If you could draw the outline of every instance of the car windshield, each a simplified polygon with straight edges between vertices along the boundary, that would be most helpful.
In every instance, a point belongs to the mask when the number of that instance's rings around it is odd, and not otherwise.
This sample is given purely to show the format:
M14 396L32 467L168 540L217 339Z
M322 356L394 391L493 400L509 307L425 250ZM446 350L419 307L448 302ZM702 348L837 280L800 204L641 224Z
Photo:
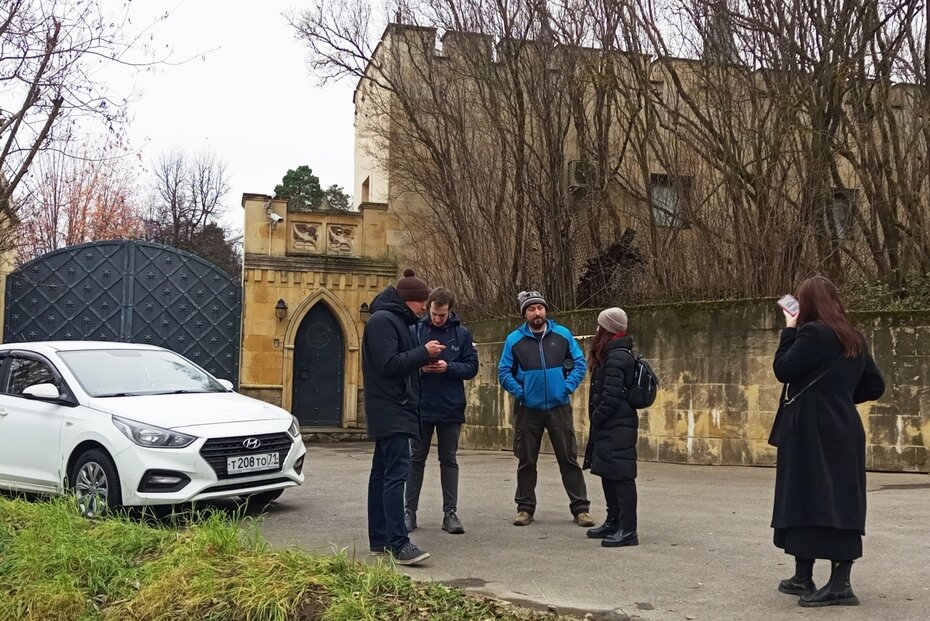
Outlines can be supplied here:
M173 352L160 350L102 349L98 350L79 350L58 352L61 358L72 372L87 394L93 397L104 397L215 392L226 392L225 388L208 374Z

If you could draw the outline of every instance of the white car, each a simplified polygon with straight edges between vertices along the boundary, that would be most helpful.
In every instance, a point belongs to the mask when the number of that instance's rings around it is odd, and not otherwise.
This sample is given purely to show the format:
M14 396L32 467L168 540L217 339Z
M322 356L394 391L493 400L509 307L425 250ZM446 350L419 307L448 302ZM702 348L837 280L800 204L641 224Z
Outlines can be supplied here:
M305 452L297 419L283 409L233 392L231 382L218 379L178 354L159 347L125 343L68 341L0 344L0 489L57 494L73 489L83 514L92 517L121 506L164 505L239 496L263 506L280 496L284 489L302 484Z

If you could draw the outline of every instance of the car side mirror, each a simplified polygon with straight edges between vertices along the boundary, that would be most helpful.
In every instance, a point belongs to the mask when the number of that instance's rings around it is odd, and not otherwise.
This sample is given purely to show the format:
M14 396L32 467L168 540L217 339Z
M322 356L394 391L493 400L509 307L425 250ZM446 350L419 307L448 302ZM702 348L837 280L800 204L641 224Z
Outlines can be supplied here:
M50 400L52 401L61 399L62 397L58 387L51 383L40 383L24 388L22 394L25 396L41 400Z
M234 386L231 381L224 379L218 379L217 381L228 391L234 391Z

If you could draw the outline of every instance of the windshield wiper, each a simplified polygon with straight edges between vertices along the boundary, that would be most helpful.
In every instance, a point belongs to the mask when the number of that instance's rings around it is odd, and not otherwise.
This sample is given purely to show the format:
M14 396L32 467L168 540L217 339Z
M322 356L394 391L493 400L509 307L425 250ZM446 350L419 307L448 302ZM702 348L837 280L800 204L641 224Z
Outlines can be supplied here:
M115 393L109 393L97 395L95 396L101 398L116 397L122 397L139 396L147 393L133 392L117 392Z
M161 391L149 393L146 394L156 395L179 394L198 394L208 392L203 390L176 389L178 390Z

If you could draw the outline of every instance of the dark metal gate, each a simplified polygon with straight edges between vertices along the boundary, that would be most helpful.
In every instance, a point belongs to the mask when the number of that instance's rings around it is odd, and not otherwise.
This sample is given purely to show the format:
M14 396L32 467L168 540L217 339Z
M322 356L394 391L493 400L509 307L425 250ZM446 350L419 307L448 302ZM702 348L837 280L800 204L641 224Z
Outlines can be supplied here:
M192 254L162 245L136 241L103 241L69 247L46 254L22 266L7 277L4 323L4 342L50 340L103 340L153 344L178 352L218 377L238 383L241 312L241 283L210 263Z

